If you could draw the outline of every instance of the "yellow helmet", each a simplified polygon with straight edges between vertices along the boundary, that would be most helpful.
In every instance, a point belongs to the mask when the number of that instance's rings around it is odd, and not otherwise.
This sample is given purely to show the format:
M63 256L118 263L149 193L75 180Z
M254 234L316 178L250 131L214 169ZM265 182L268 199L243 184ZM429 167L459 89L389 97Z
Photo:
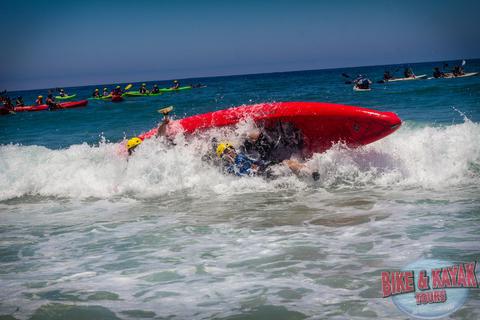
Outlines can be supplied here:
M121 87L120 86L116 86L116 89L120 89Z
M175 83L178 83L178 81L176 80L172 81Z
M38 98L43 98L43 96L41 95L39 95Z
M127 149L129 150L136 147L142 143L142 140L140 138L136 137L129 139L127 143Z
M100 90L97 88L96 87L95 92L98 92Z
M142 83L142 86L146 86L146 84L144 83Z
M222 142L217 146L216 153L218 157L221 157L225 151L225 150L229 148L233 148L233 145L231 143L227 142Z
M103 91L107 91L108 90L105 86L105 88L103 88Z

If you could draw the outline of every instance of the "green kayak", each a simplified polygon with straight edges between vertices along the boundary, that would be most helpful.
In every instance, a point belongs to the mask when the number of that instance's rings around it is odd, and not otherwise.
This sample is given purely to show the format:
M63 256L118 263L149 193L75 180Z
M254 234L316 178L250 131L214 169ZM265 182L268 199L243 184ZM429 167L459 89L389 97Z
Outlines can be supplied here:
M58 100L68 100L76 97L76 94L72 94L74 95L60 96L55 96L55 99Z
M149 93L143 94L137 91L129 91L124 94L124 96L129 97L145 97L158 96L162 95L162 92L158 93Z
M180 87L176 89L170 88L164 88L158 90L161 92L171 92L175 91L188 90L193 88L190 86L183 86L185 87Z

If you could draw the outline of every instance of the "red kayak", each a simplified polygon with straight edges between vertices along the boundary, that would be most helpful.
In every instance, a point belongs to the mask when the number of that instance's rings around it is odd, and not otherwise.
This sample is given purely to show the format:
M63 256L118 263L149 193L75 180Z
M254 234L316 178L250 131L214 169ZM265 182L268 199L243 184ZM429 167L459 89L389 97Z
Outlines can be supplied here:
M193 116L171 122L167 131L168 136L173 136L181 132L188 134L217 127L233 126L241 121L249 118L268 129L276 126L280 123L288 123L302 133L305 152L322 152L330 148L334 143L341 142L352 148L368 144L378 140L392 133L400 127L402 122L396 114L391 112L384 112L358 107L330 103L308 102L280 102L278 103L268 103L237 107ZM142 140L154 136L157 131L157 127L139 136Z
M0 115L3 115L14 114L14 111L5 107L6 106L0 106Z
M111 99L112 102L120 102L124 100L124 98L120 95L113 95Z
M50 108L45 104L37 106L33 106L15 107L14 110L16 112L27 112L42 111L47 110ZM72 108L83 107L87 105L89 101L85 100L81 100L79 101L69 102L59 103L59 109L67 109Z

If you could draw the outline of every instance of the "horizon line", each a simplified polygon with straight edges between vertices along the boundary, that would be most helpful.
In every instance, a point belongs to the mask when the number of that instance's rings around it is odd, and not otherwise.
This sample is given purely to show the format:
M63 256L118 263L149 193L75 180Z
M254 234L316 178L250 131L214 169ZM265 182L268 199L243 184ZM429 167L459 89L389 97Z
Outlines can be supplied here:
M301 72L342 69L351 68L377 67L382 66L392 66L429 63L438 62L442 62L458 60L479 60L480 58L460 58L436 60L423 61L411 62L405 62L386 64L365 65L355 66L351 66L331 67L316 69L289 70L279 71L264 72L252 73L229 74L219 75L201 76L181 78L163 79L146 80L134 81L132 80L128 81L108 83L86 84L70 86L59 86L43 88L35 88L16 90L8 90L4 89L3 91L15 93L18 92L42 90L47 90L59 88L80 88L94 86L118 85L143 82L154 82L173 81L174 79L183 80L209 78L234 77L239 76L264 75L267 74L290 73Z

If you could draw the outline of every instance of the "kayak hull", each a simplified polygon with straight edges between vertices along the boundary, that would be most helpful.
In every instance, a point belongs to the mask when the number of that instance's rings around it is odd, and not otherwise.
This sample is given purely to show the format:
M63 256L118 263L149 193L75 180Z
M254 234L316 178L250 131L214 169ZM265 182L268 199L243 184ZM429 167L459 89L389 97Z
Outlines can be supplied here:
M371 91L371 88L366 89L362 89L357 87L353 87L354 92L355 91L362 92L367 91Z
M111 99L112 102L121 102L125 99L123 97L119 95L114 95L116 96L112 96Z
M356 147L368 144L378 140L392 133L400 127L402 122L396 114L391 112L382 112L364 108L329 103L311 102L281 102L277 103L269 103L238 107L189 117L176 121L172 121L166 133L171 136L181 133L192 134L213 128L232 126L246 119L251 119L256 123L270 129L279 123L290 123L303 134L305 153L323 152L329 149L333 144L341 142L350 147ZM139 136L142 140L152 137L157 133L157 127Z
M410 81L417 80L426 79L427 75L426 74L422 74L414 77L404 78L398 78L386 80L383 81L386 82L391 82L406 81Z
M43 105L35 106L15 107L14 110L16 112L29 112L44 111L49 109L49 107L45 104ZM89 102L86 100L81 100L79 101L69 102L59 103L59 109L66 109L82 107L86 106Z
M0 109L0 115L6 115L13 114L14 112L14 111L7 108L3 106L1 106Z
M193 88L190 86L182 86L184 87L180 87L176 89L172 88L164 88L158 90L161 92L173 92L178 91L189 90Z
M156 93L149 93L143 94L137 91L129 91L124 94L124 96L129 97L148 97L159 96L163 94L162 92Z

